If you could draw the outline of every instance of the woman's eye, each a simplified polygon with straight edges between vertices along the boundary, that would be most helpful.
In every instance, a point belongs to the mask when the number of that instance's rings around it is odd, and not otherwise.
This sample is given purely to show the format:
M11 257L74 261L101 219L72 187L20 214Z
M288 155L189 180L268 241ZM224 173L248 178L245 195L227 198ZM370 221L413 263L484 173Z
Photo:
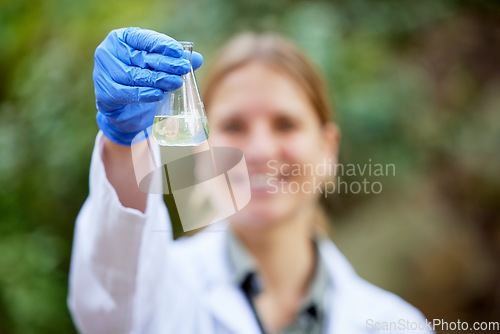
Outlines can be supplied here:
M286 132L294 130L298 127L298 125L295 121L287 119L280 119L276 121L275 126L277 130Z
M222 125L222 129L224 132L235 133L244 131L245 127L243 123L241 122L235 121L231 121L233 122L228 122Z

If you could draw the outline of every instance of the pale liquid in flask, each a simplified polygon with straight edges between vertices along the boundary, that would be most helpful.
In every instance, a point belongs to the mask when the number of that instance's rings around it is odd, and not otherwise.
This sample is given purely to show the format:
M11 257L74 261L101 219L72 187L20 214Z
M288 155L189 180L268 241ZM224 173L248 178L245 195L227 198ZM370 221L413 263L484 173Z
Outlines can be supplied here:
M152 134L157 143L161 146L197 146L206 141L209 135L208 124L206 117L184 115L169 116L155 116L153 124Z

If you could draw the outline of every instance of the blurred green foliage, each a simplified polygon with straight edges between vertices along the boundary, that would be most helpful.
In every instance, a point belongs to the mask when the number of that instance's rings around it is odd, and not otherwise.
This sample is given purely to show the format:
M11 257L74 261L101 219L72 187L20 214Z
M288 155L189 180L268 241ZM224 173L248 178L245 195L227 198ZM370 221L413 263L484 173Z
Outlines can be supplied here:
M75 331L65 303L74 219L87 194L89 160L96 131L92 76L94 49L111 29L127 26L139 26L160 31L182 40L192 40L209 62L223 42L236 32L248 29L278 31L293 39L315 59L329 81L342 136L341 163L395 163L396 177L370 178L383 183L384 189L380 195L343 194L332 196L324 201L333 217L332 236L362 275L374 283L398 293L424 311L429 318L472 320L490 319L499 314L500 200L500 146L499 6L493 1L367 1L357 0L325 1L285 0L267 1L193 0L181 2L165 1L122 1L19 0L0 4L0 129L0 333L67 333ZM203 86L203 66L198 76Z

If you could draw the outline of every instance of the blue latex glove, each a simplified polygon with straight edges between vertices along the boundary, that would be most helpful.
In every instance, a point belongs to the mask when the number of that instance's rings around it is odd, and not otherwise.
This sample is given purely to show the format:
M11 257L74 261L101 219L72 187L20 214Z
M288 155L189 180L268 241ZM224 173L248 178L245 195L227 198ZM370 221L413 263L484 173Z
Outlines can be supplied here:
M137 28L123 28L111 31L95 51L93 76L95 89L97 112L96 119L99 127L107 138L118 144L130 145L134 137L141 131L152 125L156 111L157 102L164 97L164 92L175 90L182 86L183 82L182 75L189 73L191 64L183 57L184 53L181 44L168 36L154 31ZM193 69L200 67L203 60L202 55L193 51L192 58Z

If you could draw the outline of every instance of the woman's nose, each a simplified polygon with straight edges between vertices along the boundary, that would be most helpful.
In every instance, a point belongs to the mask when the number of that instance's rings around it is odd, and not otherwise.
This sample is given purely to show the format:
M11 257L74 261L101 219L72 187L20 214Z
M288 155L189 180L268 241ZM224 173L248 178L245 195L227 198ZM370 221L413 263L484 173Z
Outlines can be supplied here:
M256 164L264 164L272 159L276 159L279 151L279 144L276 137L274 136L271 128L265 124L254 124L254 125L249 132L246 144L243 150L247 163Z

